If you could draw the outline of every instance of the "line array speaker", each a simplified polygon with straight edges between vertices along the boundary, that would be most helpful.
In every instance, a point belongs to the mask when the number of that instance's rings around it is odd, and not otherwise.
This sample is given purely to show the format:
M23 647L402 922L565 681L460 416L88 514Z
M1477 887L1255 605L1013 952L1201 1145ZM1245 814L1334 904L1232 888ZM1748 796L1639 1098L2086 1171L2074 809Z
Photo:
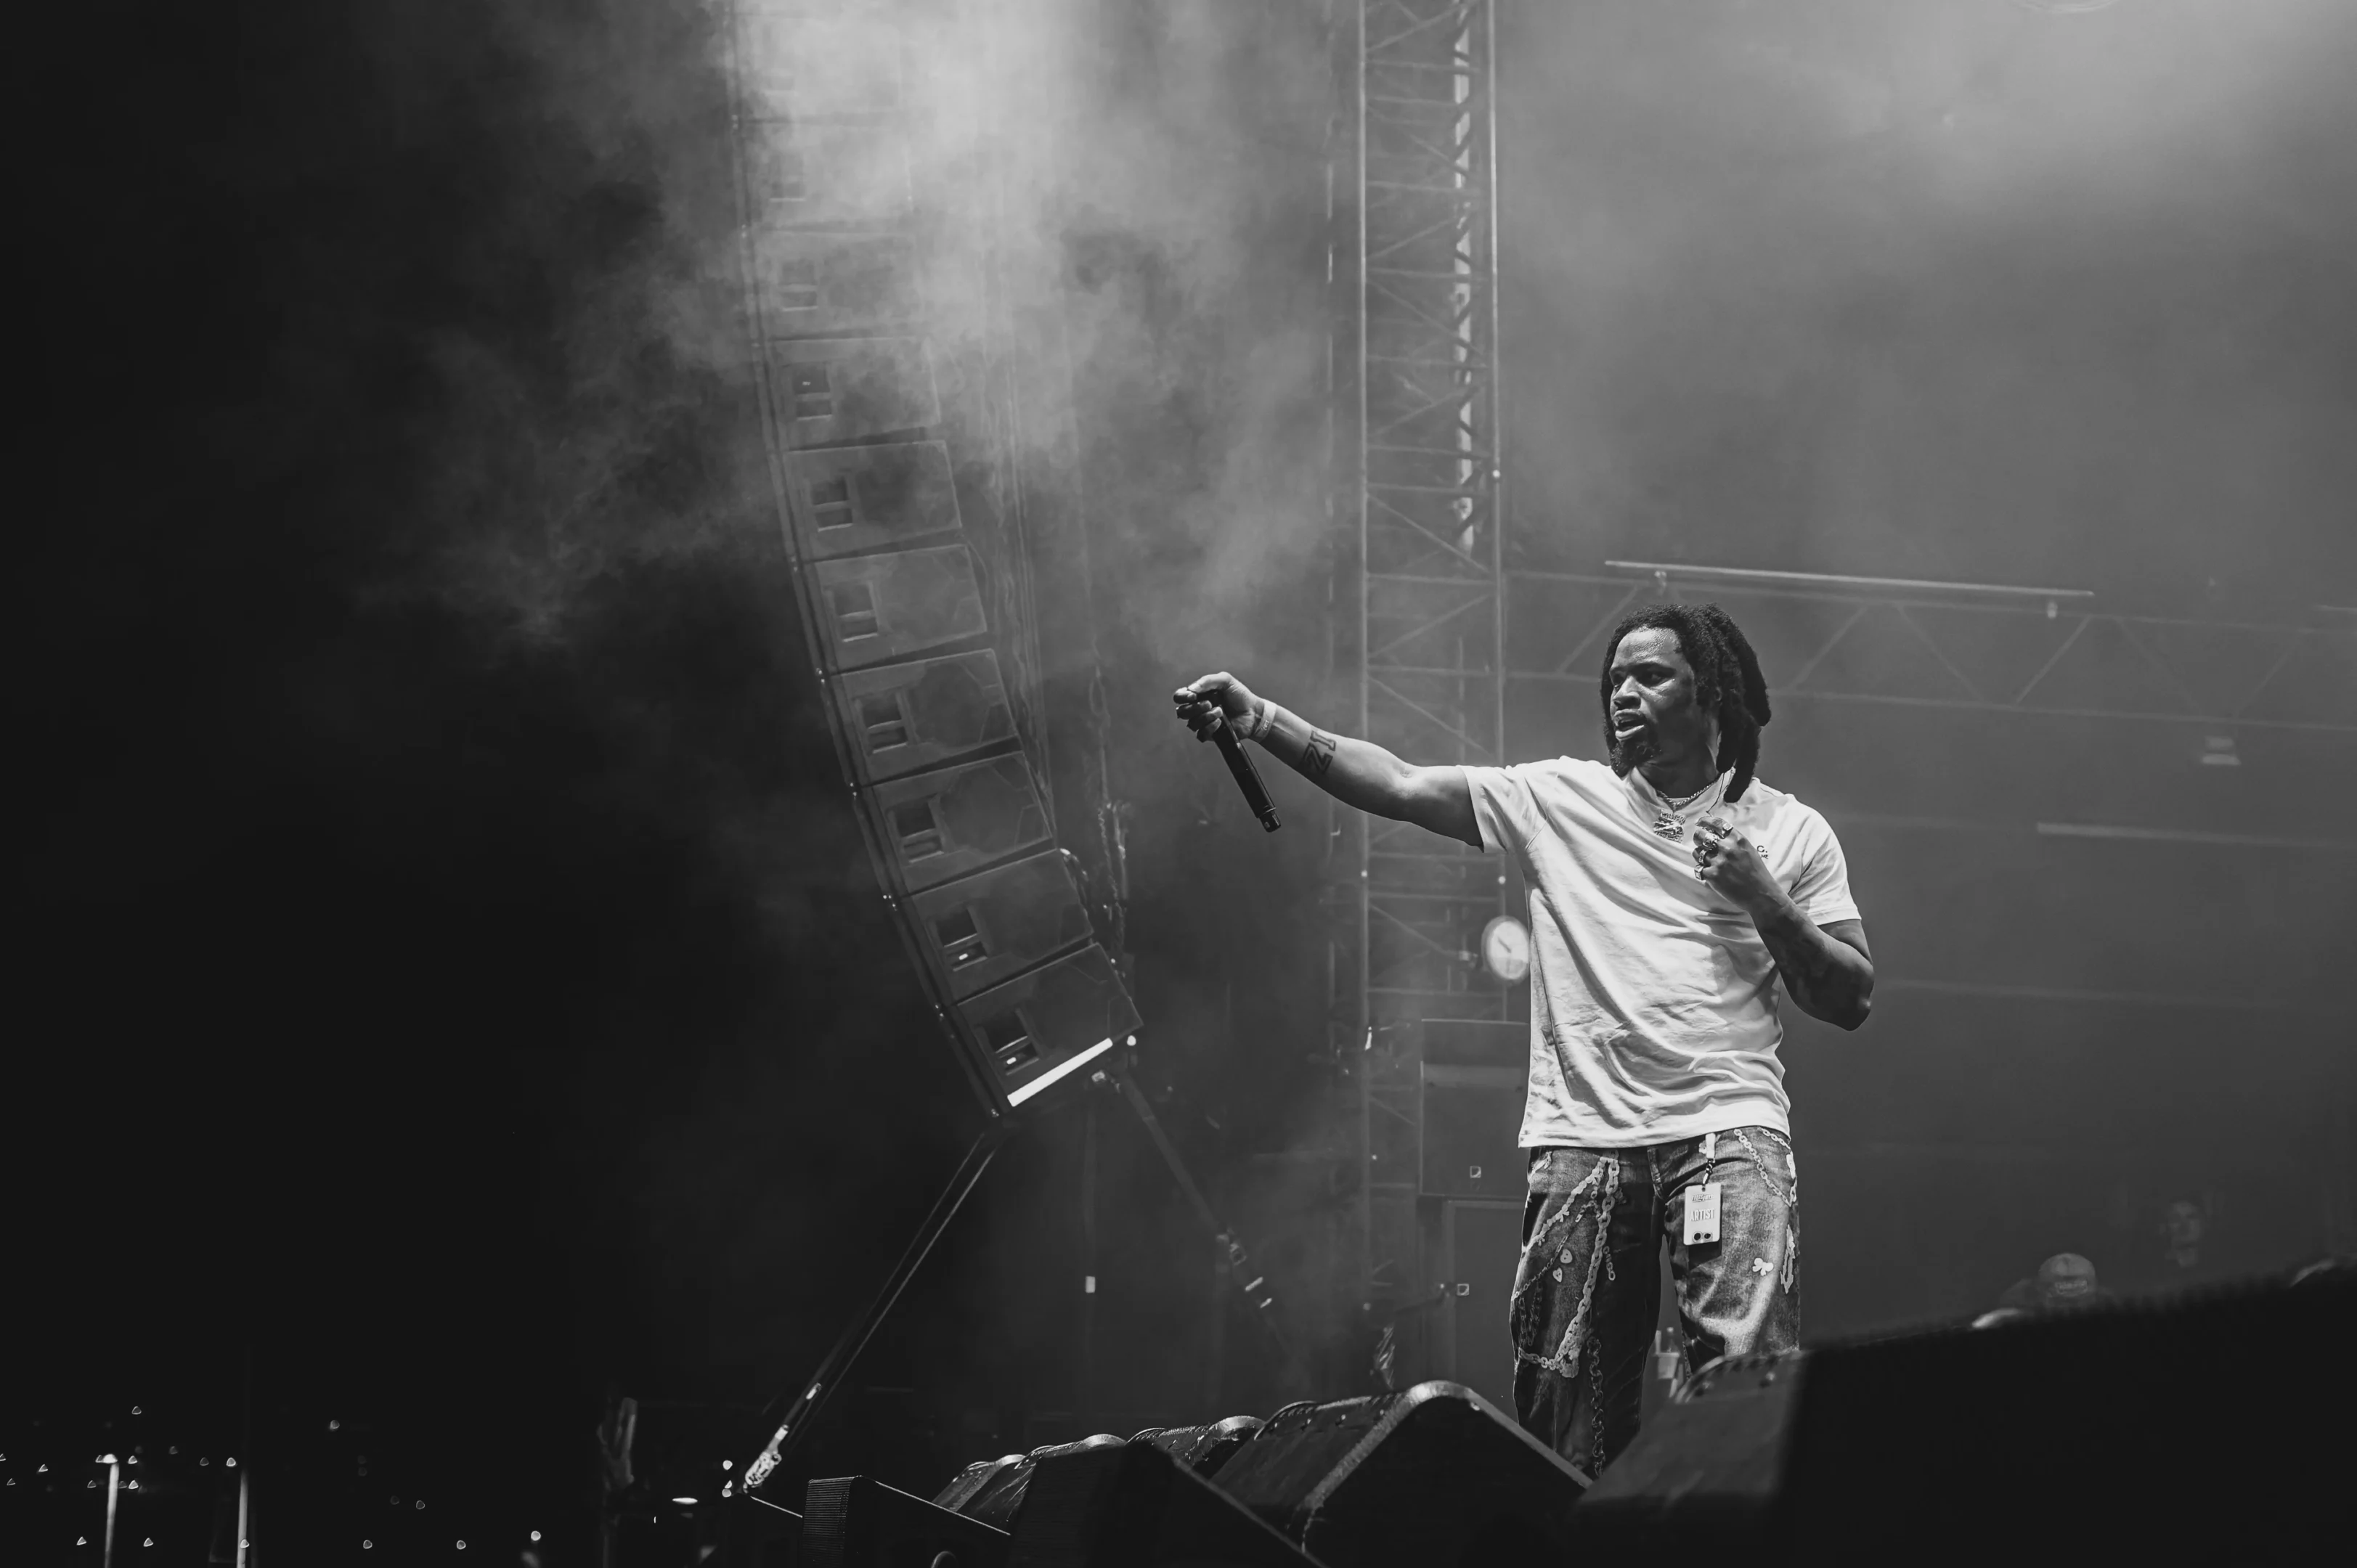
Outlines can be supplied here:
M952 177L927 145L957 139L939 103L911 103L904 27L925 25L896 2L834 8L759 0L737 7L737 127L745 190L746 270L778 497L810 647L870 854L929 993L978 1092L996 1114L1024 1105L1129 1035L1139 1018L1092 927L1025 738L1033 682L1014 653L1032 644L1027 595L1005 589L1028 568L1007 523L1006 419L989 400L1012 382L988 371L995 328L982 308L979 182Z

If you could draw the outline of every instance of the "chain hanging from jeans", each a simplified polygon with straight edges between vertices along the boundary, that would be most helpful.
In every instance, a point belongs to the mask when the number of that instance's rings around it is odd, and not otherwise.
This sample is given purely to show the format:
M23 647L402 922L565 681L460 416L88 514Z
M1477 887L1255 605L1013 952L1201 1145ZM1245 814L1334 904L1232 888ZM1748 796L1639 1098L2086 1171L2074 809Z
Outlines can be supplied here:
M1735 1134L1750 1155L1753 1162L1772 1191L1777 1188L1773 1170L1761 1157L1759 1151L1743 1129L1735 1129ZM1797 1213L1797 1191L1795 1183L1792 1190L1776 1193L1791 1211Z
M1599 1477L1605 1463L1605 1410L1602 1364L1604 1358L1590 1346L1588 1354L1591 1438L1589 1457L1590 1482Z
M1605 1464L1605 1391L1602 1350L1591 1327L1588 1343L1582 1347L1588 1365L1591 1427L1590 1458L1591 1482ZM1617 1283L1617 1272L1609 1244L1612 1208L1618 1203L1620 1191L1619 1168L1621 1154L1611 1155L1615 1179L1598 1195L1597 1213L1598 1252L1606 1278ZM1652 1169L1651 1151L1645 1151L1650 1193ZM1588 1284L1593 1287L1596 1262L1591 1262Z

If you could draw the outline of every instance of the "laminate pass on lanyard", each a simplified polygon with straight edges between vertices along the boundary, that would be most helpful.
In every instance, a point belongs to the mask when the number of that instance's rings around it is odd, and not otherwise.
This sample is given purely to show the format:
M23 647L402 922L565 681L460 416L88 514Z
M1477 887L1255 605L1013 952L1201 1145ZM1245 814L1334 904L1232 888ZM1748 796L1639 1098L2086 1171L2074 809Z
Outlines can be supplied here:
M1707 1180L1685 1190L1684 1238L1687 1244L1717 1241L1720 1239L1722 1183ZM1705 1135L1703 1153L1706 1163L1706 1176L1710 1174L1708 1165L1714 1162L1716 1133Z

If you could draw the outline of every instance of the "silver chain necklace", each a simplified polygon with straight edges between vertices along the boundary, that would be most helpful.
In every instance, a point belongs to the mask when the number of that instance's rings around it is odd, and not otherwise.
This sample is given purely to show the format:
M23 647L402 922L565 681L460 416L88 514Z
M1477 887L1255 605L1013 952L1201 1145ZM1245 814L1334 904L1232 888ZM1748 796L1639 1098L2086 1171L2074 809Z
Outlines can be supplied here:
M1646 785L1663 803L1655 819L1650 825L1651 831L1667 840L1678 840L1684 836L1687 825L1679 813L1706 794L1716 786L1722 785L1726 776L1721 774L1702 788L1682 800L1671 801L1646 780Z

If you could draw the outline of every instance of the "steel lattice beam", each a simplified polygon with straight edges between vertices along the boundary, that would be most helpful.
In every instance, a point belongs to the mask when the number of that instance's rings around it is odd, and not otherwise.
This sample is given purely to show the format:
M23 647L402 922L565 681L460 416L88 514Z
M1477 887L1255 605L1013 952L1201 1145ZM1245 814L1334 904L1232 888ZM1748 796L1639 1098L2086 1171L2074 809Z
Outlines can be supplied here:
M1777 697L2104 720L2170 721L2220 730L2271 729L2357 735L2357 628L2339 623L2295 626L2136 616L2094 610L2084 599L2027 592L1994 603L1927 583L1888 591L1860 585L1816 588L1716 580L1698 573L1695 587L1728 605L1760 652ZM1641 596L1670 593L1673 573L1652 578L1516 571L1510 575L1517 637L1507 658L1509 680L1590 682L1604 632ZM1450 678L1445 666L1413 672L1426 681Z
M1335 146L1336 671L1355 700L1357 732L1419 762L1502 760L1504 693L1501 424L1498 405L1494 52L1490 0L1361 0L1337 13L1343 113ZM1411 1290L1416 1278L1415 1069L1392 1050L1404 1025L1427 1015L1504 1017L1508 994L1477 981L1469 950L1483 922L1500 910L1502 889L1492 861L1397 824L1343 819L1337 822L1333 1047L1353 1077L1361 1176L1357 1220L1361 1301L1373 1302Z

